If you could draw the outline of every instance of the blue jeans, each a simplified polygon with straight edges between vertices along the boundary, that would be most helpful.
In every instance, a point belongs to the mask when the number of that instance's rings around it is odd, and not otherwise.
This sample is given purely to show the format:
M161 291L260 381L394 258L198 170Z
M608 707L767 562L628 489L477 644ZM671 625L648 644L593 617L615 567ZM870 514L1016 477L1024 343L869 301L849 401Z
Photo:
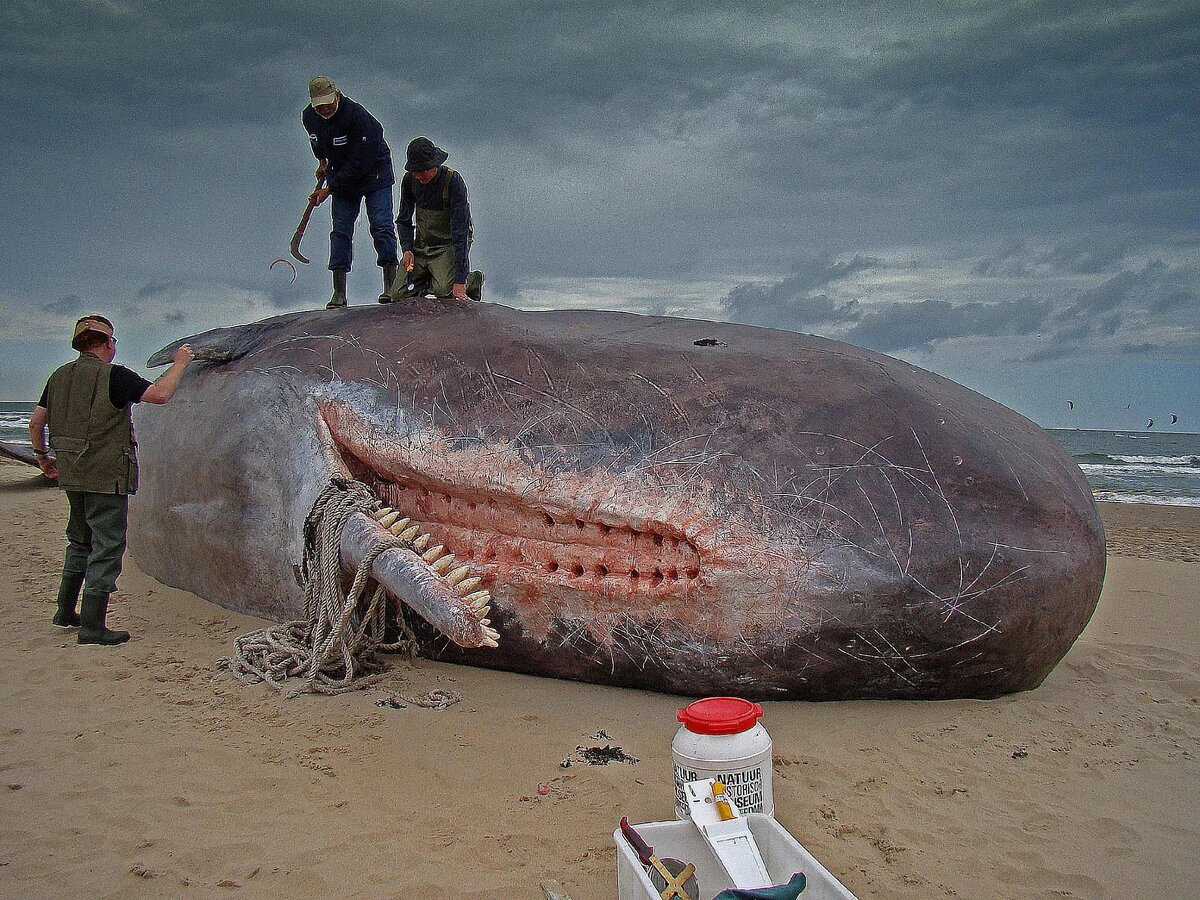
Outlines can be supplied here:
M367 213L379 267L398 264L397 247L397 237L393 220L392 187L388 185L364 196L358 194L332 195L332 230L330 236L330 260L328 268L332 271L350 271L353 255L353 234L361 203L365 199Z

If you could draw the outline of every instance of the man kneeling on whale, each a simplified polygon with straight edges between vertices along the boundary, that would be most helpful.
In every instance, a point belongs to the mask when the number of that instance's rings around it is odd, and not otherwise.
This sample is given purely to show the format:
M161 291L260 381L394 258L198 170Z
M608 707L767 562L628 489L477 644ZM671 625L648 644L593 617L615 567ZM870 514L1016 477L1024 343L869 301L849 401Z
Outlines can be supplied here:
M411 272L408 284L394 292L397 299L407 299L431 293L440 298L482 300L483 272L470 271L469 253L473 238L473 226L465 182L461 174L444 164L449 155L426 137L417 137L407 147L406 173L401 182L399 214L396 223L399 242L404 252L400 262Z
M76 323L71 345L80 356L56 370L51 376L30 419L29 430L35 457L42 472L66 491L70 511L66 532L68 543L53 624L62 628L79 627L78 644L116 645L129 640L130 633L106 628L109 595L114 592L126 547L128 497L138 489L138 469L131 414L132 403L166 404L176 392L187 365L195 356L187 343L176 349L171 368L153 384L127 368L112 364L117 349L112 322L101 315L85 316ZM46 438L47 424L55 456L49 454ZM75 610L83 588L81 611Z

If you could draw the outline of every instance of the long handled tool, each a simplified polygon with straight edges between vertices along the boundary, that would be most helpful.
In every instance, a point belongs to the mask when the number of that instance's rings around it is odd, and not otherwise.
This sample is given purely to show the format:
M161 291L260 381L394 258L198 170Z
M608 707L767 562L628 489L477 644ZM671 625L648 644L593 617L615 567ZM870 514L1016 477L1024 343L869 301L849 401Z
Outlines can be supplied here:
M302 263L307 264L311 261L300 253L300 244L311 215L319 200L319 194L324 184L324 175L317 182L316 187L308 199L308 204L290 243L290 254Z
M662 900L698 900L698 888L695 876L695 866L691 863L686 864L675 858L660 858L654 854L653 850L629 823L627 817L621 817L620 826L622 834L638 854L640 862L646 867L649 878L659 892Z

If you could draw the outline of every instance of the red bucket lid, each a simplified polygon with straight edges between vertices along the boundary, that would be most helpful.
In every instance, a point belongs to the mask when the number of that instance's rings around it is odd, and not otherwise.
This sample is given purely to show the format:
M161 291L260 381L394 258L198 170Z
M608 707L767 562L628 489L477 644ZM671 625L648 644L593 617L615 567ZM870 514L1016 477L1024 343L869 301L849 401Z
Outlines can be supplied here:
M734 697L712 697L695 701L682 709L678 710L677 718L689 731L700 734L715 735L735 734L752 729L764 712L760 704Z

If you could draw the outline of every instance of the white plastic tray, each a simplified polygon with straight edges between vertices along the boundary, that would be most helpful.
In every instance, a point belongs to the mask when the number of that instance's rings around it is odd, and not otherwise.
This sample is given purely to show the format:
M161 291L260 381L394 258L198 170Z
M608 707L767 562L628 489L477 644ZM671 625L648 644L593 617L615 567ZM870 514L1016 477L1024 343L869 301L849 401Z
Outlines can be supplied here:
M855 900L854 896L772 817L757 812L745 816L770 875L776 884L786 883L795 872L804 872L808 885L799 900ZM733 887L724 871L691 821L672 820L633 826L659 858L672 857L695 864L700 900L710 900L721 891ZM618 900L658 900L658 894L634 851L618 829L613 834L616 849Z

